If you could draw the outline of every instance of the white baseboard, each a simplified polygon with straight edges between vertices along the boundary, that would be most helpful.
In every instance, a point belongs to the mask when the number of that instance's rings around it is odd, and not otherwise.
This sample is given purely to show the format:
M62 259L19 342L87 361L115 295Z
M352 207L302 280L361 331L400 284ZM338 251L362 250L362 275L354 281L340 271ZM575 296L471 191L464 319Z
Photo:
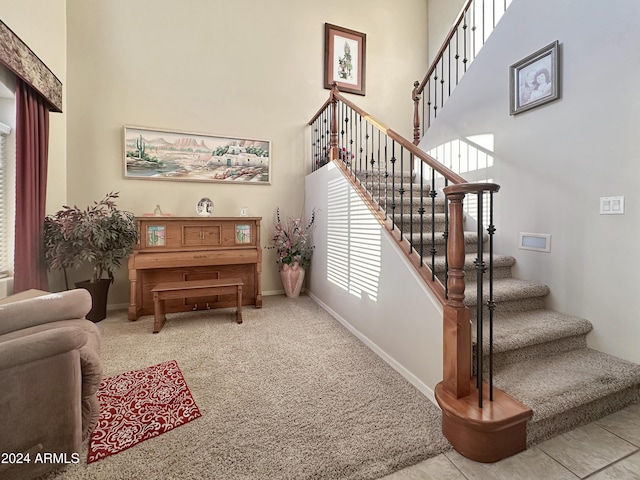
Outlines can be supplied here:
M408 381L424 395L435 405L440 408L435 398L433 390L425 384L388 354L381 348L367 337L357 330L348 322L313 294L309 291L306 293L319 305L329 313L339 322L361 341Z

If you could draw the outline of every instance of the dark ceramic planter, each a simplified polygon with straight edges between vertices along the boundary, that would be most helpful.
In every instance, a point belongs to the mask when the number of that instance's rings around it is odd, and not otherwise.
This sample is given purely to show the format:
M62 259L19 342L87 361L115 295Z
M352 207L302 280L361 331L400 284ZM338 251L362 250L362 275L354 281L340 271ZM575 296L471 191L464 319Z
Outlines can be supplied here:
M101 279L94 283L88 281L84 281L75 283L76 287L86 289L91 294L92 300L92 308L85 318L94 322L98 322L106 318L106 312L108 292L111 281L110 279Z

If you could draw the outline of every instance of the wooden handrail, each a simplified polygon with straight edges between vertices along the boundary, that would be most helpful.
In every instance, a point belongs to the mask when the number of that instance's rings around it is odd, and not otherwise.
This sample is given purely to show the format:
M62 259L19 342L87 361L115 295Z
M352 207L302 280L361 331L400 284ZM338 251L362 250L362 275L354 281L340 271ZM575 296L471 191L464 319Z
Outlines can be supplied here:
M348 106L360 115L371 124L375 126L390 138L406 149L417 158L428 165L446 178L453 184L466 184L468 181L443 165L439 162L402 136L375 118L342 95L336 87L331 90L331 97L336 99ZM324 103L324 108L331 103L331 98ZM318 118L319 112L314 118L314 120Z
M443 190L445 194L450 195L458 193L465 194L469 193L492 192L498 192L500 188L500 185L492 183L466 183L462 184L459 184L447 186Z
M471 183L443 165L419 148L420 118L418 109L422 91L475 0L467 0L422 84L415 82L412 94L414 102L414 143L409 141L343 96L334 83L328 99L309 123L318 133L312 141L312 149L315 153L314 169L332 161L342 170L380 223L384 225L441 303L443 308L443 380L436 386L435 396L443 412L442 422L444 435L460 453L476 461L493 462L523 450L526 446L526 424L532 413L530 409L493 387L491 372L488 386L483 383L482 345L484 265L484 253L479 253L476 259L477 319L476 379L472 381L472 340L470 311L465 302L465 272L466 256L464 222L464 199L468 195L477 197L479 215L477 225L477 252L484 252L483 201L486 193L489 198L489 292L487 305L490 311L489 324L493 323L493 233L493 193L498 192L501 186L493 183ZM411 198L409 212L405 211L403 195L407 193L400 176L400 225L395 221L396 196L391 197L392 214L388 215L387 176L391 177L391 190L395 192L395 142L400 146L400 169L406 174L402 159L405 150L431 168L430 191L423 196L421 191L418 209L413 208L413 182L409 187ZM369 139L369 126L393 141L390 176L387 170L387 140L378 138L378 159L371 153L371 171L368 170L368 151L365 147L364 163L360 144L360 174L365 173L363 182L354 167L352 148L348 133L340 140L338 131L339 101L344 107L344 122L353 125L350 109L364 120L365 136ZM435 244L435 171L448 180L443 189L446 201L444 238L446 247L446 291L436 275ZM431 267L423 261L423 234L424 197L431 197ZM418 229L420 240L415 243L413 218L416 211L420 217ZM380 167L380 146L383 142L384 148L383 171ZM410 216L408 238L403 222L406 215ZM374 174L369 192L366 179L370 173ZM378 201L374 200L374 179L377 183ZM484 396L491 402L490 407L483 409ZM371 140L372 152L376 140ZM359 128L362 143L362 124ZM379 170L373 169L377 161ZM420 188L424 179L421 175Z
M321 145L328 161L336 161L351 180L356 189L380 221L403 248L407 256L443 305L444 335L443 366L444 390L457 399L468 396L470 392L471 364L471 326L469 309L464 305L465 291L465 246L463 200L467 194L480 195L499 191L500 186L493 183L471 183L443 165L415 145L342 95L334 83L329 97L318 114L314 115L311 125L319 119L321 114L328 113L328 121L329 145ZM446 284L447 291L431 271L427 274L418 254L404 235L393 224L393 219L386 216L374 202L361 182L356 181L352 171L340 159L338 143L338 106L339 102L352 110L367 122L407 151L447 179L449 183L443 190L449 202L449 226L447 246L448 267Z

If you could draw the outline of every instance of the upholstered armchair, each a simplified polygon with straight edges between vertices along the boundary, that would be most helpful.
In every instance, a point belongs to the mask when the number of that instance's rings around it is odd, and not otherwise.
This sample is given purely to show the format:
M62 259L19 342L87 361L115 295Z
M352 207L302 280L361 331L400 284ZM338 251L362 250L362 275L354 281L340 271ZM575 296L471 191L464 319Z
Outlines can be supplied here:
M94 323L84 318L91 308L91 296L86 290L78 289L54 294L35 290L21 293L0 302L0 454L14 455L5 459L9 463L0 463L0 478L32 478L54 469L65 463L78 463L82 443L95 427L99 412L96 393L102 378L102 369L99 355L100 331ZM29 463L14 463L28 454ZM43 454L55 454L58 464L52 462L52 457ZM35 460L45 458L50 461L40 463Z

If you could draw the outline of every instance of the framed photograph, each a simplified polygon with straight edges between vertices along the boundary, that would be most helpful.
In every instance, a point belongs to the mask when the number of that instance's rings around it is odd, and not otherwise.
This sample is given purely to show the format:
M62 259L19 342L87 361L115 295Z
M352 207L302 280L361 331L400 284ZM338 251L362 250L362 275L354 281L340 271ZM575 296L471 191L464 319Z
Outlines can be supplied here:
M124 177L132 179L215 182L269 185L270 181L270 142L266 140L217 136L205 134L161 130L142 127L124 126Z
M555 100L559 98L558 41L555 41L518 62L510 66L510 114L515 115Z
M366 34L325 23L325 54L324 87L328 89L332 88L332 83L336 83L341 92L347 92L365 96Z

